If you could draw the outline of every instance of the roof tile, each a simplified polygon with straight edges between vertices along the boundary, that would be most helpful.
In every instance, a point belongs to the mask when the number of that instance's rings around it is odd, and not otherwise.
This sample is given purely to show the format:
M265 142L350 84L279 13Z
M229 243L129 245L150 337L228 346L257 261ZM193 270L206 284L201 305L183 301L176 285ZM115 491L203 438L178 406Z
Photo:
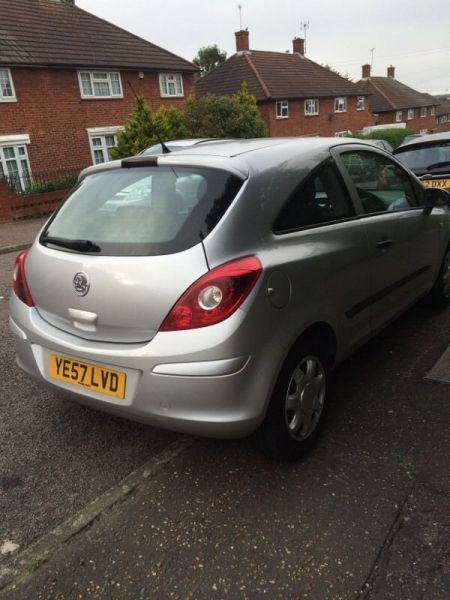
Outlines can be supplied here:
M198 70L192 63L75 6L59 0L22 0L18 1L0 0L0 64L15 65L38 65L84 67L102 67L158 70L162 69L193 72Z
M369 99L369 105L372 112L380 112L398 110L410 108L417 108L431 106L438 104L437 100L432 96L426 93L419 92L391 77L370 77L357 83L367 92L372 94Z
M333 97L337 95L355 96L362 93L360 87L329 69L321 66L301 55L276 52L252 50L248 52L235 54L197 82L196 86L199 93L231 94L238 90L242 81L246 81L249 87L249 91L256 96L257 100L320 97Z

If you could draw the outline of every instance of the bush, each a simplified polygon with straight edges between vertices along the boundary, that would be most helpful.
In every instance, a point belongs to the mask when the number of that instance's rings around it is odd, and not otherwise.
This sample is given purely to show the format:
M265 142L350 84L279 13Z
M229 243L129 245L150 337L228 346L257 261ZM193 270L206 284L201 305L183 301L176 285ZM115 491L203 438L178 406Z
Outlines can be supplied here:
M267 134L266 126L258 110L255 97L250 94L244 81L239 92L230 97L211 94L203 96L189 98L186 105L185 114L185 119L188 135L192 137L235 138L247 138L262 137Z
M355 137L359 139L381 139L385 140L390 143L393 149L397 148L403 141L406 136L416 133L412 130L407 128L387 128L385 129L381 129L375 130L367 134L352 134L351 137Z

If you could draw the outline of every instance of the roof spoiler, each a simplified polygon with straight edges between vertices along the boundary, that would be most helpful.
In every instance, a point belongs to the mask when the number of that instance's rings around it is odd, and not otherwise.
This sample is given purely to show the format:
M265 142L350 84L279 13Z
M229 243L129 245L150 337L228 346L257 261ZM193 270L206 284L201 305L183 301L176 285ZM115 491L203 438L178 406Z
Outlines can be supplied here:
M152 155L154 156L141 156L126 158L121 161L122 168L147 167L153 167L158 166L158 156Z

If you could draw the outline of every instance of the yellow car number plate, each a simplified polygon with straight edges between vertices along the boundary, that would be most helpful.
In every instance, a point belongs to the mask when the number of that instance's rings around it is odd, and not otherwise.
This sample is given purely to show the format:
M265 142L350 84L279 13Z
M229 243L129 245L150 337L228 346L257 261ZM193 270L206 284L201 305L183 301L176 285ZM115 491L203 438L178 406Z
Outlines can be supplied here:
M125 398L126 378L126 373L115 371L105 367L79 361L63 356L51 354L49 361L49 369L48 373L50 377L71 384L81 386L88 389L120 399Z
M445 189L450 191L450 179L425 179L421 181L423 185L428 188L436 188Z

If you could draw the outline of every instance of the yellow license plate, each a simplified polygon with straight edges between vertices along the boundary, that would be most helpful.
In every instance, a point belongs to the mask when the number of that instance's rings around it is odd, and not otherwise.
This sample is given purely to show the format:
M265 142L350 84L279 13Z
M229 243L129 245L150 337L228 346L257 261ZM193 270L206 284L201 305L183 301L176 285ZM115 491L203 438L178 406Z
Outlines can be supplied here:
M51 378L66 382L74 385L78 385L94 391L121 399L125 398L126 378L126 374L119 371L115 371L105 367L76 360L63 356L50 354L48 374Z
M450 179L424 179L426 180L422 180L423 185L428 188L434 188L449 189L450 191Z

